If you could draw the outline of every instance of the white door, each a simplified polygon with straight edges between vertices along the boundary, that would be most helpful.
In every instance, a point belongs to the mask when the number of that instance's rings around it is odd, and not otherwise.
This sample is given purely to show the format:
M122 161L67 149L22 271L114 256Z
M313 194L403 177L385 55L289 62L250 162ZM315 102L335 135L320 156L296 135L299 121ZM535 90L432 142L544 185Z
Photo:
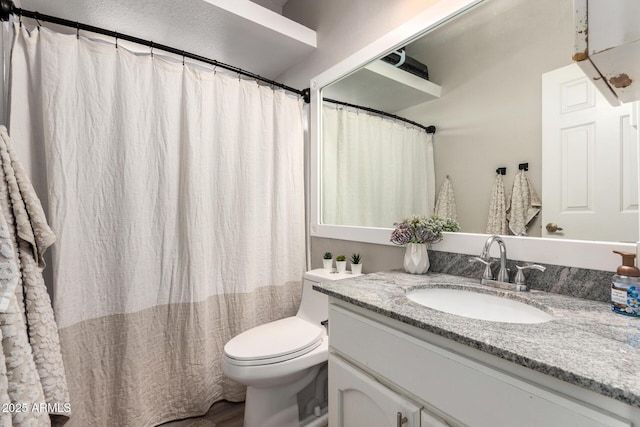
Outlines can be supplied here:
M637 131L631 124L632 104L611 107L577 65L573 64L544 74L542 78L542 233L543 237L558 237L585 240L636 242L638 234L638 140ZM563 230L552 232L547 230L546 224L556 224Z
M419 406L384 386L373 378L333 355L329 359L329 426L337 427L420 427L421 410Z

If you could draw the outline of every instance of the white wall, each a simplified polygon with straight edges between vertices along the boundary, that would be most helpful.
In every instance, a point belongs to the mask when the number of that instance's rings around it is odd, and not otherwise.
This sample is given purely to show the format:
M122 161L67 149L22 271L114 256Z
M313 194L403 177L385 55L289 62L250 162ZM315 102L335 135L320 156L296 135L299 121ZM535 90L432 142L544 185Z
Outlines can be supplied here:
M282 74L277 80L294 87L305 88L309 87L312 78L376 40L385 34L439 1L437 0L327 0L289 0L283 8L283 16L317 31L317 49L300 63Z

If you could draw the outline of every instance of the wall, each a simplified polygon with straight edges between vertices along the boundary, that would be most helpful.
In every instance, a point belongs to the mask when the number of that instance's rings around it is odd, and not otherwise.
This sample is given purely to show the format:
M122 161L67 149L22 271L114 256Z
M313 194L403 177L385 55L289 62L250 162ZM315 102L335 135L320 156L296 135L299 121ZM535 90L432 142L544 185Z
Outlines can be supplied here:
M502 10L489 3L424 37L424 42L414 43L409 53L429 66L430 79L442 86L442 98L402 111L399 115L423 123L434 123L438 129L435 139L436 188L439 188L446 175L451 177L455 190L459 221L462 231L480 233L485 232L491 192L497 167L507 167L505 182L506 192L510 194L514 176L520 163L528 162L530 166L528 176L537 192L541 194L542 171L541 156L541 74L571 64L574 38L572 0L563 0L512 1L496 3ZM532 236L541 236L540 214L527 233Z

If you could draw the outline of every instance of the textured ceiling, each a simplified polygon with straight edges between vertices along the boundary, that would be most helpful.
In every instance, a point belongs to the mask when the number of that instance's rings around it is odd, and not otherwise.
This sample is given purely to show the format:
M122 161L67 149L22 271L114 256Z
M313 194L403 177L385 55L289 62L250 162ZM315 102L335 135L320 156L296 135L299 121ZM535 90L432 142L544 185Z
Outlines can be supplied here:
M192 0L171 1L167 0L66 0L62 1L40 0L21 0L15 5L25 9L105 28L170 46L233 65L254 73L273 79L298 62L315 48L315 33L313 43L303 43L278 31L271 30L274 22L295 33L311 31L267 9L245 0L234 0L236 5L244 3L244 8L258 13L252 14L265 17L263 26L215 5L216 1ZM285 4L283 0L268 0L273 2Z

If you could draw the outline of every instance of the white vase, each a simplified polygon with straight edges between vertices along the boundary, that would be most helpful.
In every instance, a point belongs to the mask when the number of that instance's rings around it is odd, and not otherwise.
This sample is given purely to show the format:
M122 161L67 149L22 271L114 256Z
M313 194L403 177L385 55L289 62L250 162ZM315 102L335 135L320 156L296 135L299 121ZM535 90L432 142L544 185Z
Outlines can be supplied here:
M405 253L403 265L405 271L412 274L426 274L430 265L428 255L427 246L426 244L412 243L407 243L405 249Z
M362 265L361 263L357 264L353 264L352 262L351 267L351 273L354 275L358 275L362 274Z
M344 273L346 270L346 260L344 261L336 261L336 268L338 273Z
M334 259L323 259L323 268L326 270L330 271L332 270L333 260Z

